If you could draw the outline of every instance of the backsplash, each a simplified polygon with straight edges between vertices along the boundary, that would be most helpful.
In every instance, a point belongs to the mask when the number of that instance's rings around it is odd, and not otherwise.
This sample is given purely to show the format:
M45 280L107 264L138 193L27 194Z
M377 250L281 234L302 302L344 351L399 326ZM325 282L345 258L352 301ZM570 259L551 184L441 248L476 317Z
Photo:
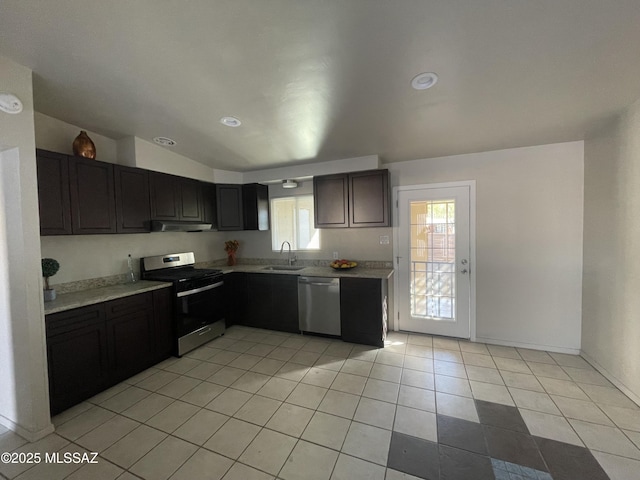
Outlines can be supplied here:
M115 275L104 277L95 278L52 285L58 294L64 294L87 290L102 287L123 284L128 282L128 274L122 274L118 275Z

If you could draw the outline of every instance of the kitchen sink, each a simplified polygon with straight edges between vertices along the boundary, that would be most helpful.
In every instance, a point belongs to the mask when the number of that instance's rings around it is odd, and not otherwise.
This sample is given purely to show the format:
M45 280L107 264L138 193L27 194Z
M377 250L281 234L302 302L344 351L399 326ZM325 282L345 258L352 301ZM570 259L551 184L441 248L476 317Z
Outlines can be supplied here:
M263 268L263 270L280 271L297 271L303 269L307 267L301 266L300 266L278 265L274 265L276 266L268 266Z

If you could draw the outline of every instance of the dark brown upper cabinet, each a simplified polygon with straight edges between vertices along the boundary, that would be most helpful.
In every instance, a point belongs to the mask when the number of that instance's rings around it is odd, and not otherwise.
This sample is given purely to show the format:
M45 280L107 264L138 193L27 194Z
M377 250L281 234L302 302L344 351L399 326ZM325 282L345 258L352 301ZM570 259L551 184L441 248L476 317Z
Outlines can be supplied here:
M201 184L203 203L203 222L212 225L212 230L217 230L216 189L216 184L203 182Z
M202 192L201 182L191 179L178 177L180 205L179 214L180 212L180 220L187 221L202 222L204 218L204 210Z
M350 227L386 227L390 226L389 210L389 195L388 170L374 170L348 174L349 186L349 221Z
M151 220L174 221L184 221L203 222L204 212L201 182L191 179L158 172L149 172L149 178L151 205Z
M390 226L390 220L388 170L373 170L367 171L314 177L314 198L315 224L316 228L341 228L386 227Z
M71 213L71 205L69 185L68 156L38 149L36 151L38 192L40 219L40 235L64 235L72 234Z
M348 174L337 174L335 175L318 176L313 178L315 228L347 228L349 224L348 195Z
M69 157L69 179L71 203L71 209L72 229L74 234L101 234L116 233L115 189L114 182L113 164L93 160L80 157Z
M178 221L180 218L180 210L179 203L180 193L178 187L177 177L168 174L156 172L149 172L150 203L151 207L151 216L152 220L163 220Z
M144 233L150 231L150 221L151 217L150 204L149 181L149 172L145 170L137 168L114 165L115 182L116 214L117 222L116 227L117 233Z
M223 231L236 231L244 229L243 210L243 198L242 185L234 184L216 184L216 194L218 226L218 230Z
M256 183L246 184L242 186L243 200L243 212L244 230L254 230L265 231L269 230L269 197L268 186Z

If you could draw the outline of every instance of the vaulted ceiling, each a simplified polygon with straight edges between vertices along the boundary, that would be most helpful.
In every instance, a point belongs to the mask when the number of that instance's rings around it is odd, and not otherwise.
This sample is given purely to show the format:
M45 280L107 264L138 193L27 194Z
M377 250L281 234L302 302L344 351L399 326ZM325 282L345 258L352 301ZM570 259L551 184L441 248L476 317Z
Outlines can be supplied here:
M132 135L148 140L161 135L176 140L174 151L213 167L242 171L309 162L378 154L384 162L389 162L583 139L586 133L640 97L640 0L172 0L55 0L1 0L0 5L0 53L33 69L35 106L38 111L115 139ZM409 82L419 72L437 72L440 81L429 90L415 91ZM228 128L218 121L229 114L243 121L239 128Z

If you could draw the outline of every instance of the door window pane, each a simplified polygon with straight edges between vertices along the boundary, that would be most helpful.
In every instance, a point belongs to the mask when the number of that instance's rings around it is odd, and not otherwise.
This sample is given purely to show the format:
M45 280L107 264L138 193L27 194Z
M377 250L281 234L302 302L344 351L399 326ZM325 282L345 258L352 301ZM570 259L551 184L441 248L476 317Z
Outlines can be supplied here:
M455 200L445 200L443 201L422 201L410 202L410 216L411 220L410 231L410 303L412 316L451 321L455 319Z

